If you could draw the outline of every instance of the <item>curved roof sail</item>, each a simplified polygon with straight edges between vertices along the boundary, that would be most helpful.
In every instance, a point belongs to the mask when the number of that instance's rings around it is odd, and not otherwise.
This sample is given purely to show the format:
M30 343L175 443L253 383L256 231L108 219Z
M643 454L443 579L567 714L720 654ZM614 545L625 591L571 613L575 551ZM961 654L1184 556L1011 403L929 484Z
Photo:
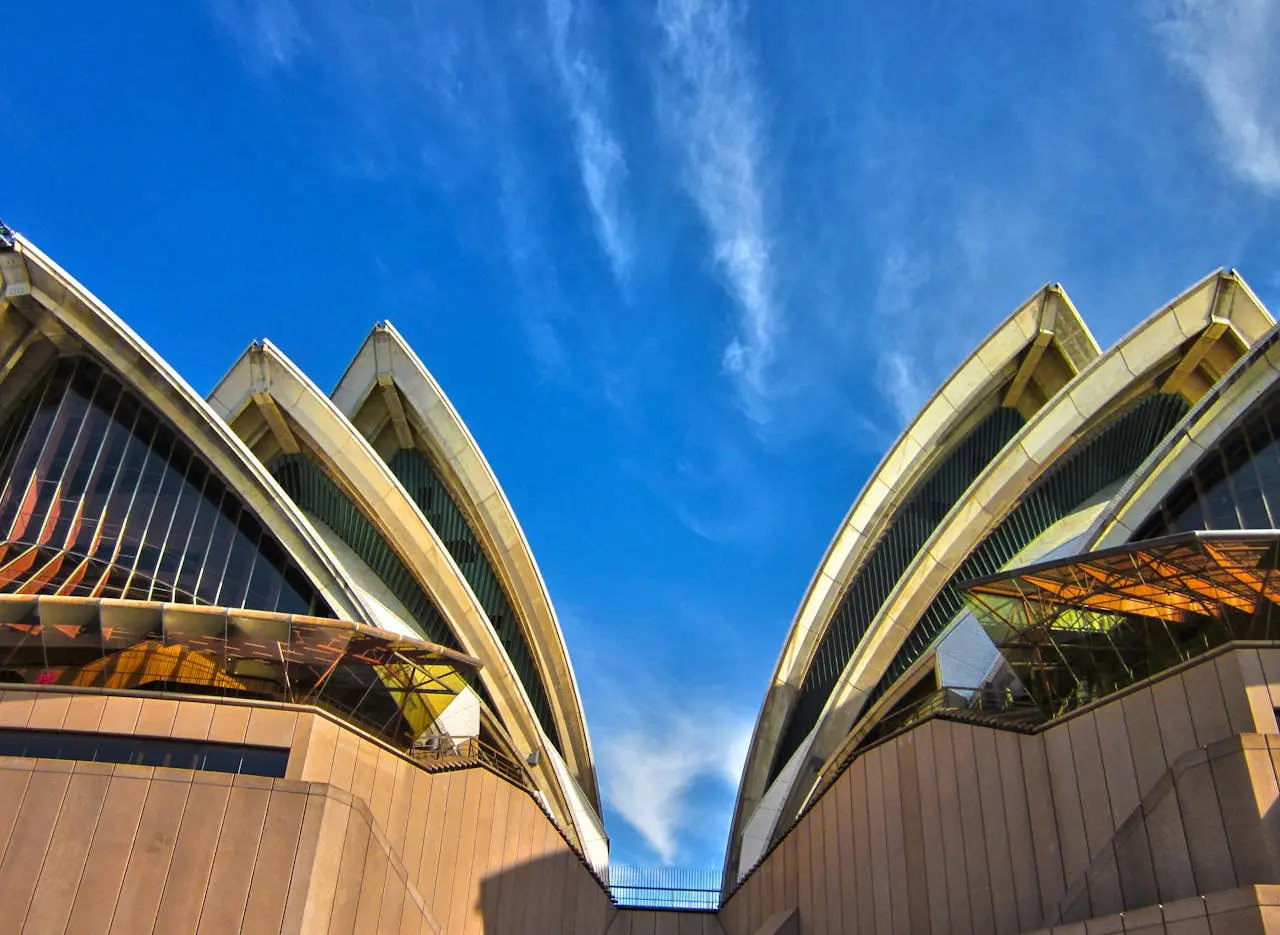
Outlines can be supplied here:
M1049 284L1026 301L984 340L932 397L876 468L834 537L797 612L756 725L738 795L729 844L729 866L736 866L745 833L769 786L777 781L787 762L813 728L837 678L893 584L945 513L982 469L1033 414L1099 354L1097 344L1061 287ZM766 842L762 839L749 849L743 868Z
M527 540L494 473L460 415L417 355L389 322L376 325L337 384L331 398L391 468L439 536L482 603L495 631L521 676L542 725L594 807L600 807L590 743L576 681L556 614Z
M1206 454L1228 437L1239 432L1242 422L1271 394L1280 378L1280 330L1279 326L1254 345L1235 367L1206 393L1122 487L1105 510L1093 523L1084 544L1084 550L1093 551L1119 545L1133 538L1145 538L1145 524Z
M883 680L901 672L926 651L952 617L950 595L956 581L976 577L970 565L1016 553L1019 543L1047 527L1061 510L1060 496L1050 497L1043 506L1031 502L1052 478L1051 469L1084 443L1103 440L1107 428L1119 450L1134 433L1118 419L1146 417L1153 406L1160 411L1151 418L1165 427L1150 439L1150 450L1188 407L1206 393L1249 347L1267 332L1274 322L1237 275L1220 271L1201 281L1141 324L1079 374L1029 419L1014 439L983 470L934 531L896 583L845 666L804 749L806 764L778 814L781 823L799 811L818 779L818 771L830 762L869 701L885 689ZM1035 513L1015 529L1005 524L1023 506ZM1069 500L1084 490L1086 478L1062 494Z
M102 369L95 382L103 394L110 390L117 411L126 404L163 428L170 452L181 451L189 472L200 470L205 492L220 484L218 497L235 497L235 512L254 517L239 526L259 524L275 550L279 548L320 594L329 611L344 618L365 621L359 602L342 575L336 560L256 458L198 394L106 306L23 237L16 234L0 254L0 417L9 418L40 380L48 376L58 360L88 359ZM83 492L79 507L69 504L65 486L59 503L66 509L83 511ZM96 398L91 394L82 407L92 413ZM180 592L176 581L167 581L165 588ZM143 450L144 465L155 461ZM111 410L104 410L103 422L112 419Z
M422 637L479 658L484 666L478 680L520 759L531 764L532 778L566 831L585 846L593 830L580 828L571 797L551 763L542 764L548 745L525 686L475 594L448 549L392 469L336 406L275 345L260 341L246 351L210 395L210 403L272 471L313 523L341 541L361 563L350 570L368 612L399 621ZM381 584L381 600L374 591Z

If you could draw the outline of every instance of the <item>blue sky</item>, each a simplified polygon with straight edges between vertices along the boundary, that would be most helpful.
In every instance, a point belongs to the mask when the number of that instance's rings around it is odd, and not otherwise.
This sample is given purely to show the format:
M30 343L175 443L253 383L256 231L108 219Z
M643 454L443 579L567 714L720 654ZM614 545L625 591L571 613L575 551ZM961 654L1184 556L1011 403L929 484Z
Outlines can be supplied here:
M730 0L212 0L110 4L69 1L5 5L6 75L0 86L0 213L110 304L200 390L207 391L251 339L268 335L324 387L331 387L374 320L392 319L445 387L487 454L519 515L559 610L583 692L600 767L616 861L717 866L742 753L789 621L836 525L901 424L980 337L1045 281L1061 281L1104 344L1217 265L1237 266L1264 300L1276 306L1280 164L1280 73L1270 65L1280 32L1280 0L1086 0L1048 5L1012 0L873 5L821 0L748 5Z

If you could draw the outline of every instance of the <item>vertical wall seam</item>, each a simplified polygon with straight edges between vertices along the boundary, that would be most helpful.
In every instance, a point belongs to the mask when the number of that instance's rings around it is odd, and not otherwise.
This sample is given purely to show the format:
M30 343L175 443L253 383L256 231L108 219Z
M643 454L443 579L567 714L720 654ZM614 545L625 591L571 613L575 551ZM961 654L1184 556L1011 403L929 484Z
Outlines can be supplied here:
M991 906L992 920L993 927L998 925L998 915L995 903L995 890L994 883L996 876L992 863L992 856L987 844L986 830L988 826L985 811L982 800L982 790L981 781L978 775L980 771L976 738L976 731L982 728L970 728L967 732L969 744L972 750L977 797L977 803L980 829L982 830L981 843L988 874L988 900ZM1012 889L1012 879L1010 878L1010 886Z
M208 874L204 883L204 890L200 903L200 910L197 915L195 928L197 932L204 915L204 911L209 891L209 887L217 861L218 853L221 843L234 785L230 785L228 789L227 796L222 809L222 815L218 824L218 831L212 851ZM163 899L163 895L173 863L172 855L169 866L166 870L165 879L161 886L161 903ZM183 817L185 817L186 805L189 801L193 782L188 782L188 798L184 803ZM176 854L180 832L175 837L175 844L173 853ZM159 918L159 904L158 904L156 920L153 920L153 929ZM179 830L183 822L180 820Z
M114 919L119 907L119 897L128 878L128 873L138 841L138 831L142 826L142 821L147 809L147 803L156 787L156 781L153 775L150 779L145 780L148 784L147 794L144 798L139 820L121 876L120 888L117 892L117 898L112 907L111 915L106 931L109 933L114 925ZM169 869L172 864L172 850L165 872L165 876L160 888L160 896L157 900L157 907L156 918L152 918L151 929L153 929L159 913L159 908L163 893L164 884L167 880ZM187 783L187 794L183 799L182 808L178 817L178 824L180 827L185 814L186 808L190 793L190 783ZM177 835L175 834L175 849L177 842Z
M24 927L34 901L39 884L39 880L43 873L43 869L53 842L66 800L67 793L70 789L71 781L76 773L72 772L67 774L67 783L59 799L57 808L50 831L48 841L45 846L40 862L40 870L36 875L33 888L22 917L22 925L18 927L19 932Z
M104 931L109 932L114 920L114 915L127 874L128 866L132 858L132 853L145 811L145 803L150 794L149 787L138 812L137 822L134 827L130 843L129 851L123 863L118 884L116 888L115 897L111 904L112 908L107 920L107 925ZM110 796L112 787L117 782L114 773L109 778L107 796ZM93 845L96 840L98 828L95 828L94 837L90 840L89 856L93 851ZM74 914L75 901L73 899L72 912ZM79 893L77 888L77 898Z

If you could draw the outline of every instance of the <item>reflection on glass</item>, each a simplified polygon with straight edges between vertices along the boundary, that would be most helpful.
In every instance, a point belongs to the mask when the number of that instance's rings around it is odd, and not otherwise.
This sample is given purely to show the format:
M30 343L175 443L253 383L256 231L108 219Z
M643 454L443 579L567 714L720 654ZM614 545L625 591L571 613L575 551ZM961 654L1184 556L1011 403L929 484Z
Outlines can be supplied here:
M1008 571L969 585L971 608L1024 686L1050 718L1089 703L1232 641L1273 641L1280 633L1280 606L1274 599L1280 540L1275 532L1229 533L1204 531L1119 547Z
M558 750L562 747L548 692L523 628L501 580L486 557L479 540L452 495L423 455L415 449L402 449L391 455L388 464L445 545L485 611L492 626L527 692L539 722Z
M253 514L176 433L103 369L87 358L62 358L0 427L0 591L207 604L326 616L332 611Z
M280 778L285 776L289 753L288 749L209 742L200 742L162 738L145 738L95 733L82 733L17 729L0 729L0 756L9 756L139 765L256 775Z
M1250 529L1275 528L1280 515L1280 389L1269 393L1253 404L1215 446L1203 455L1185 478L1178 483L1140 528L1131 541L1138 541L1202 529Z
M40 602L9 596L0 601L0 682L117 690L166 692L314 705L329 710L401 749L410 749L473 677L477 663L471 658L413 640L394 639L341 622L220 609Z

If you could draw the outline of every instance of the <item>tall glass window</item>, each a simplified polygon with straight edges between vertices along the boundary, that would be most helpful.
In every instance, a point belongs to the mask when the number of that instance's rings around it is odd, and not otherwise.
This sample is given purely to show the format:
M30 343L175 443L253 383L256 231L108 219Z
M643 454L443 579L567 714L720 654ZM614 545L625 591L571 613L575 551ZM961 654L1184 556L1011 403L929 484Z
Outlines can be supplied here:
M1001 406L989 414L966 435L895 512L887 528L849 582L815 652L812 663L805 674L770 769L769 782L773 781L816 723L842 671L899 578L964 491L1026 422L1017 410Z
M1138 541L1202 529L1276 529L1280 518L1280 387L1270 391L1249 407L1232 428L1198 460L1191 470L1166 496L1159 506L1139 528L1131 541Z
M480 542L457 503L426 458L417 449L402 449L394 453L387 462L441 539L479 600L527 692L541 726L558 750L563 749L547 691L526 634L499 577L487 559Z
M1183 396L1159 393L1146 397L1093 431L1031 488L997 526L968 555L925 609L864 704L867 709L886 693L955 621L965 606L961 583L1001 570L1042 533L1104 489L1131 475L1185 415L1189 406Z
M0 592L54 594L203 604L325 616L333 614L309 580L234 493L171 427L97 363L85 357L61 358L0 427Z
M363 512L346 495L315 460L305 454L281 454L270 462L269 469L285 491L299 507L326 525L352 550L387 587L410 613L419 630L426 639L451 649L458 649L458 643L445 617L392 547Z

